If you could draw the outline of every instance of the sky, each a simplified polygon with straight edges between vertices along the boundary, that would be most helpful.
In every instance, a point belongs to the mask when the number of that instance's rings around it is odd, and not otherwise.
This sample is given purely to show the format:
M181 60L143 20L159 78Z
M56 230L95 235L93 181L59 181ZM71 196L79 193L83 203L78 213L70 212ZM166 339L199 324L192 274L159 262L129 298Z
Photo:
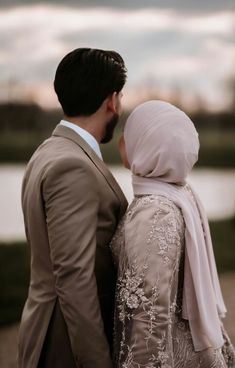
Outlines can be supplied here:
M56 67L63 56L73 49L83 46L116 50L123 56L129 72L124 96L127 104L135 104L137 97L144 96L149 91L167 99L171 95L179 96L185 104L192 105L197 101L211 109L219 109L229 105L228 81L234 76L235 48L235 0L125 0L113 0L53 1L35 2L37 1L0 0L0 100L8 100L20 98L29 98L46 107L58 106L53 89L53 80Z

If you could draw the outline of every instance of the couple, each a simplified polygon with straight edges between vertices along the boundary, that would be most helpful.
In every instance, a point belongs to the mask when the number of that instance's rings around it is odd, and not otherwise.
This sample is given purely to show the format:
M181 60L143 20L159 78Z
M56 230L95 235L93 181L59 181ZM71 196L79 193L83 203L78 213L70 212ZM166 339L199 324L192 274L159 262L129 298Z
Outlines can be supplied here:
M31 250L31 274L28 298L24 308L19 334L19 347L18 358L19 368L139 368L143 367L182 368L226 368L235 366L234 351L220 319L226 311L220 289L207 220L199 199L186 182L186 177L197 160L199 147L198 135L190 119L180 110L168 103L160 101L149 101L138 106L128 118L119 144L120 154L124 165L132 171L134 199L128 209L126 200L120 188L103 161L99 144L110 141L121 111L122 90L126 79L126 68L120 55L113 51L82 48L73 51L64 57L57 68L54 84L56 92L64 113L64 118L55 129L52 135L36 151L27 166L23 182L22 202L27 240Z

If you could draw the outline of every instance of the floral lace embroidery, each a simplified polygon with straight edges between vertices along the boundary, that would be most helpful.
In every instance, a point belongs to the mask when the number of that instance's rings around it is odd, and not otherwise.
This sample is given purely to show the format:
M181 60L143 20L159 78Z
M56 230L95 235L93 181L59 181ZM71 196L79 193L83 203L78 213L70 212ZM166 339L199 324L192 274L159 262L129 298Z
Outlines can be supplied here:
M223 351L210 349L201 353L194 353L193 345L188 322L181 318L182 294L178 285L182 285L183 276L184 222L181 212L171 201L164 197L151 195L135 198L128 210L111 243L114 260L118 269L118 277L116 293L116 303L114 341L114 367L119 368L171 368L175 367L186 368L231 368L235 366L234 350L226 335ZM133 217L141 208L145 208L154 206L155 210L150 223L144 224L138 231L143 231L143 244L137 251L143 253L142 264L138 263L137 256L128 257L128 244L125 244L125 224L131 222ZM167 313L167 324L163 324L161 307L159 310L159 299L165 297L162 293L162 284L165 273L171 274L169 284L170 295L169 306L165 305ZM154 278L149 285L149 276L151 260L158 254L159 262ZM139 348L142 353L140 358L138 354ZM166 220L161 220L167 212ZM138 333L132 333L136 327Z

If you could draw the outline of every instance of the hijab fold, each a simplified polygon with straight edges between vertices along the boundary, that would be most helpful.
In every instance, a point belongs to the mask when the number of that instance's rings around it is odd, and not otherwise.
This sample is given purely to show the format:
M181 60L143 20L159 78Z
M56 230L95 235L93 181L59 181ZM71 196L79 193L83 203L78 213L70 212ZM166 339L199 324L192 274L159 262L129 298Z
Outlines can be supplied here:
M174 106L166 102L154 100L146 102L138 106L131 114L127 120L124 131L124 137L128 161L131 166L134 195L145 195L152 194L165 196L170 199L181 209L185 224L185 260L182 317L188 320L195 350L200 351L210 347L219 349L223 344L220 317L224 316L226 311L219 283L208 222L203 206L197 195L185 180L198 158L199 144L198 135L192 122L187 115Z

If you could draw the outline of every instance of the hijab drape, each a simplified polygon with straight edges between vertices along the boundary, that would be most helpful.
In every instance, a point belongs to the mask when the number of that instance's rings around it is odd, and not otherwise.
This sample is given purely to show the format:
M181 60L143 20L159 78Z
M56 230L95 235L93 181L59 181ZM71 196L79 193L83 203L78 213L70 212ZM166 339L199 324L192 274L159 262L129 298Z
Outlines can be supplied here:
M215 262L209 227L207 217L199 198L186 181L187 176L191 170L198 158L199 144L198 135L192 122L186 114L171 104L155 100L146 102L138 106L131 114L127 120L124 130L124 134L127 156L131 169L134 194L139 195L155 194L165 196L170 199L181 209L185 224L185 260L182 317L188 319L195 350L199 351L209 347L218 348L223 345L223 338L221 329L220 318L226 311L221 292Z

